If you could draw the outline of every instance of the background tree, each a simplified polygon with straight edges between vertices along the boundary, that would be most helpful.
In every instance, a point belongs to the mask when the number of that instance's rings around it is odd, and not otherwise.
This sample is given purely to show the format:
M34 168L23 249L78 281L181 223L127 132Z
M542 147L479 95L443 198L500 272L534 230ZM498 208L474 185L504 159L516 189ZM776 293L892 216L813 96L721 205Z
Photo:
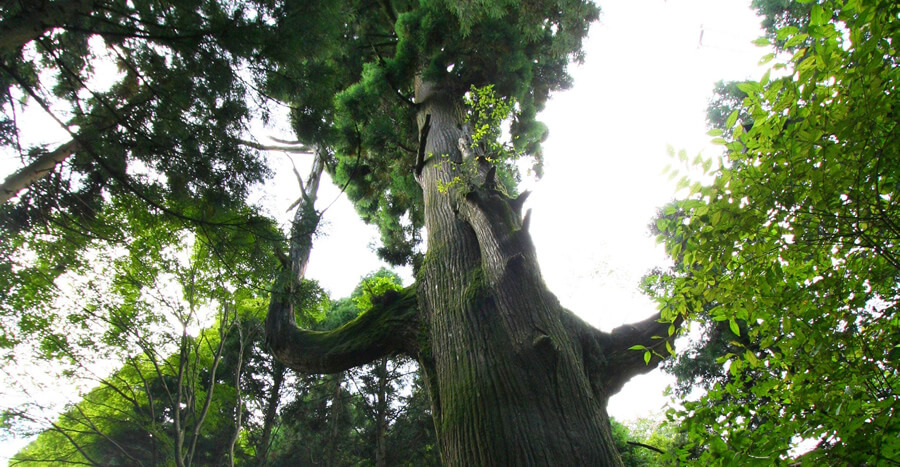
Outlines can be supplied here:
M728 149L711 185L694 184L689 198L667 207L656 225L676 265L673 273L657 275L651 286L663 306L698 317L712 317L707 336L693 355L707 356L691 368L685 361L675 368L699 379L708 391L699 401L685 401L683 410L674 413L704 449L700 460L725 459L729 462L780 462L798 439L815 440L817 447L801 458L804 463L892 464L900 462L897 418L900 335L896 313L898 294L897 229L898 131L896 113L898 6L890 2L832 1L785 5L775 2L757 2L767 17L770 38L782 52L771 69L759 80L734 84L743 95L720 99L731 109L726 113L716 109L712 133Z

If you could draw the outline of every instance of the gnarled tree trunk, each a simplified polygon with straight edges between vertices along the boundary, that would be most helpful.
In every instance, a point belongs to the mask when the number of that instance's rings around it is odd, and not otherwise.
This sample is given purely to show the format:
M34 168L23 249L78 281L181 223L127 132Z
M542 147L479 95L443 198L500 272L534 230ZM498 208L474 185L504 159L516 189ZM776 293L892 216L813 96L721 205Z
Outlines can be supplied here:
M592 390L580 342L564 326L566 312L542 282L532 243L517 208L520 204L493 190L488 179L482 186L458 182L443 190L455 177L464 176L462 164L477 164L477 161L463 161L458 145L463 136L463 117L458 99L424 83L418 88L417 101L422 103L420 122L429 114L431 123L425 150L432 162L426 164L419 179L424 195L429 248L422 273L420 312L429 346L422 346L422 363L426 370L443 458L447 465L621 465L610 432L605 396Z
M464 159L461 140L466 141L461 97L430 83L416 83L421 148L415 171L424 196L428 249L415 286L383 298L369 311L337 330L321 333L296 329L285 300L272 300L267 323L268 340L275 355L289 367L308 372L336 372L400 352L417 358L426 375L443 461L449 465L622 465L612 439L606 407L609 398L632 376L654 369L672 336L665 333L672 323L658 323L656 317L606 333L596 330L563 308L544 285L521 207L525 197L509 198L493 187L493 169L484 161ZM655 352L646 365L643 352L628 351L628 347L640 344Z

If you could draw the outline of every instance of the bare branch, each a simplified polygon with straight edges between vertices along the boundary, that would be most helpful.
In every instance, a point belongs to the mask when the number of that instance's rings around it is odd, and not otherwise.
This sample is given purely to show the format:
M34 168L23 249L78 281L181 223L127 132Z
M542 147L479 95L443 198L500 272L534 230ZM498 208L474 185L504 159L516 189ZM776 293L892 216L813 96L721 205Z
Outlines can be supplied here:
M0 186L0 204L4 203L23 189L46 176L50 172L60 163L76 152L80 146L75 140L71 140L61 145L57 148L40 156L25 167L7 177Z
M631 441L627 441L627 444L634 446L641 447L654 451L660 454L665 454L665 451L662 450L656 447L638 442Z
M237 141L242 145L263 151L280 151L289 153L304 154L312 155L314 152L312 148L304 145L297 146L277 145L266 145L253 141L241 139Z

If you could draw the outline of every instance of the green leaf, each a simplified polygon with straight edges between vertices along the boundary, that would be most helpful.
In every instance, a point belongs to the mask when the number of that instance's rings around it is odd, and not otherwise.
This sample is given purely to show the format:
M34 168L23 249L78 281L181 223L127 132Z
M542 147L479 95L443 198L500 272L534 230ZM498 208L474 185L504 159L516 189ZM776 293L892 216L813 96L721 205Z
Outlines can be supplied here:
M735 124L737 121L739 115L739 111L734 109L728 117L725 124L726 128L732 128Z
M749 350L746 350L744 355L746 360L749 361L752 366L758 366L758 360L755 354Z
M786 26L779 29L776 34L776 40L782 41L791 36L799 32L799 29L795 26Z
M733 317L729 319L729 325L730 329L735 335L740 336L740 332L739 327L735 319Z
M826 22L826 19L824 11L821 5L816 4L812 6L810 13L810 25L815 26L823 24Z
M751 42L754 44L761 47L770 45L770 41L765 37L760 37Z
M629 350L643 350L647 348L643 345L636 345L629 347L628 351Z
M644 354L644 358L645 364L649 364L651 357L651 353L650 351L646 351Z
M758 82L752 81L746 81L737 84L738 89L742 91L750 96L754 95L762 91L762 88Z
M803 43L809 36L805 33L801 33L793 36L785 43L785 48L791 48Z

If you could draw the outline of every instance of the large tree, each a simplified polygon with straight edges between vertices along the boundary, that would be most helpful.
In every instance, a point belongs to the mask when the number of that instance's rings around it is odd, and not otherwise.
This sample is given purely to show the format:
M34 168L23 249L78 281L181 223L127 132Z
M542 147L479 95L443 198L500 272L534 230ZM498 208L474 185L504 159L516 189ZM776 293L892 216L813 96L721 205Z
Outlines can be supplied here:
M581 41L597 12L592 5L581 2L458 4L435 1L412 5L399 2L329 4L316 7L308 3L284 14L285 40L296 40L304 58L271 64L273 76L294 81L278 89L291 92L301 140L334 148L336 160L332 170L365 219L380 226L385 244L380 251L387 260L416 265L417 283L402 292L385 295L378 305L350 324L329 333L306 332L293 326L288 295L276 289L269 313L269 345L287 366L306 372L338 372L397 352L416 357L425 372L444 461L452 465L509 464L620 464L609 430L606 402L631 376L650 369L659 356L628 349L636 345L660 349L671 326L656 317L606 333L595 330L560 305L543 283L528 231L528 218L520 212L525 195L516 196L502 182L509 179L508 153L490 140L499 134L491 119L505 103L514 109L509 130L514 148L540 158L539 144L546 130L533 119L552 91L569 86L566 64L580 57ZM428 248L423 258L416 248L423 227ZM303 42L309 29L315 29L319 38L316 46ZM492 84L495 96L477 89ZM464 106L467 93L473 105Z
M41 64L59 77L55 95L70 104L74 116L67 128L72 141L50 151L37 147L27 158L45 165L25 167L3 189L30 188L6 209L9 251L35 251L44 262L34 266L20 256L8 256L8 297L32 311L34 292L67 267L90 242L133 246L141 231L128 228L130 218L140 216L187 231L211 246L211 254L234 266L236 284L258 286L274 255L283 261L273 292L267 325L269 347L286 366L306 372L338 372L398 353L415 358L423 368L444 461L452 465L505 464L621 464L610 433L606 402L631 376L654 368L679 319L674 315L652 318L605 333L591 327L560 305L543 283L522 207L526 197L515 189L517 157L531 155L540 173L540 143L547 131L535 118L552 92L571 85L566 65L582 58L581 43L598 8L581 0L478 2L420 1L259 1L237 5L209 0L109 2L16 3L3 9L5 28L28 23L19 41L5 44L4 85L54 112L37 69L29 64L30 53L46 57ZM323 168L345 189L363 219L381 228L383 244L378 252L390 262L415 266L417 283L404 290L384 292L360 318L332 332L303 331L295 326L296 297L319 214L314 208L316 183ZM240 134L248 114L247 95L273 97L289 104L296 138L314 151L317 163L307 181L289 241L274 233L247 203L247 188L264 174L262 160L244 149ZM90 37L101 37L115 54L125 76L106 93L89 89ZM8 111L6 143L15 148L15 115ZM290 255L279 254L279 243L289 243ZM50 237L38 235L36 225L52 230ZM250 251L255 258L237 258L234 253ZM247 87L245 78L255 75L259 80ZM247 249L248 233L259 241ZM139 260L141 247L130 251Z

